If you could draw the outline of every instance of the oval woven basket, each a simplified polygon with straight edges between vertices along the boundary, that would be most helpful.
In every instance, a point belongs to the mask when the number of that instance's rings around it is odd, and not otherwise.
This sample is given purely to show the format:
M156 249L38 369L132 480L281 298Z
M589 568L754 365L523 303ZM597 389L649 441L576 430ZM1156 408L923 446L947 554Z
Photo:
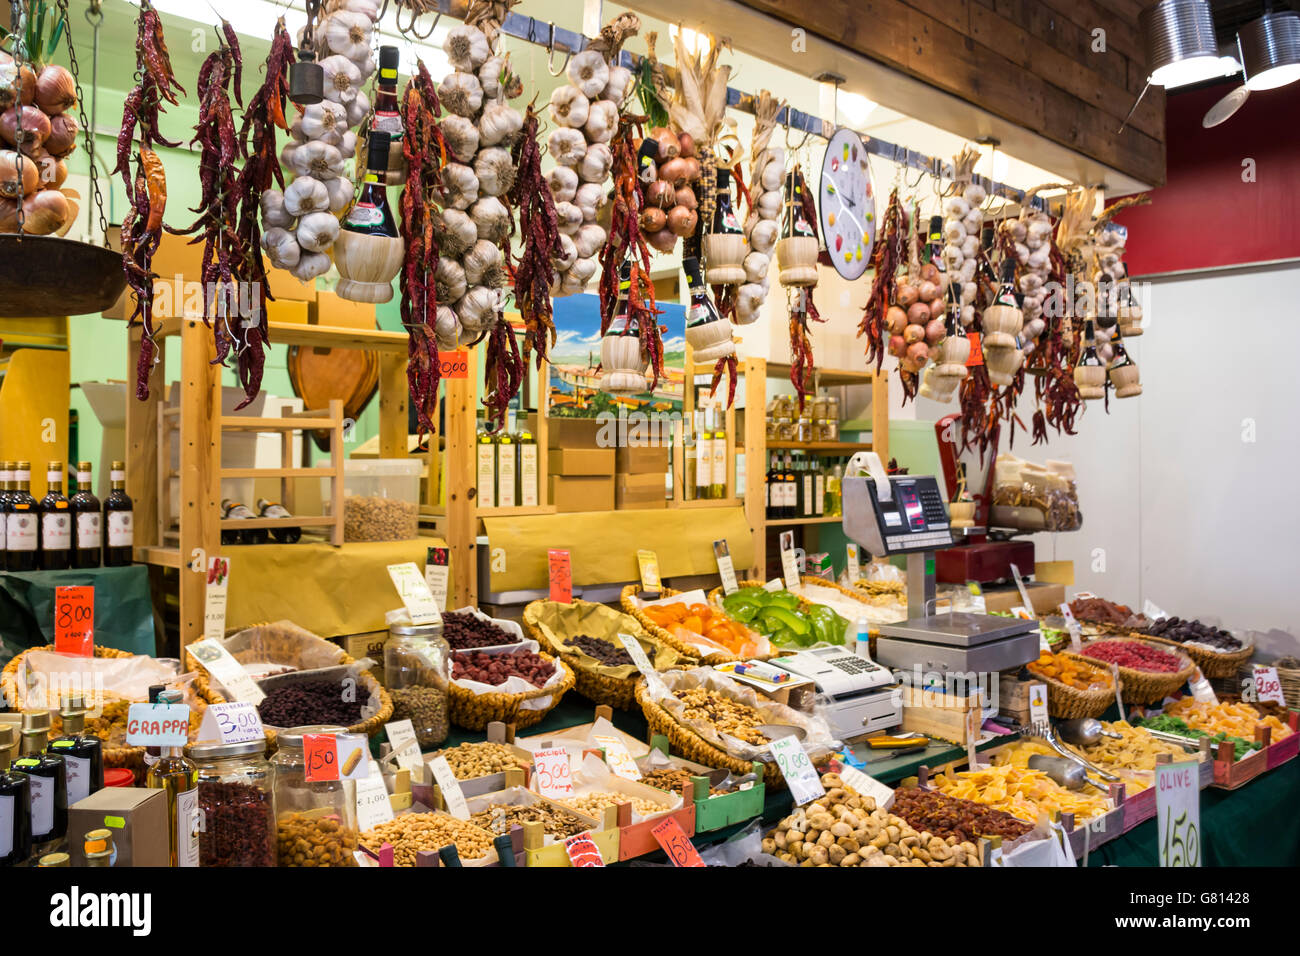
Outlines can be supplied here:
M854 600L869 605L870 603L862 593L818 577L803 575L800 583L813 584L829 587L842 593ZM725 595L721 586L717 586L707 593L709 601L720 606ZM869 653L874 657L876 653L876 642L879 630L872 625L869 629ZM816 603L800 595L794 595L798 598L800 611L807 612ZM737 581L739 588L763 587L766 582L750 580ZM772 657L778 657L798 648L780 648L774 645Z
M1204 647L1182 644L1160 636L1140 634L1141 639L1165 644L1188 656L1201 670L1206 678L1226 678L1235 676L1241 666L1251 659L1255 650L1254 644L1248 644L1236 651L1228 652L1216 652Z
M596 704L629 711L636 707L635 685L638 678L635 674L627 678L618 678L596 672L581 655L566 653L551 640L547 629L537 626L535 611L544 601L529 602L525 608L521 623L527 636L537 642L543 650L558 658L574 672L574 691ZM633 617L629 624L634 625L628 629L633 632L641 627L640 621ZM575 598L574 605L587 603Z
M661 734L669 740L671 752L685 758L711 767L728 770L737 775L752 772L752 761L734 756L714 746L692 730L682 725L666 710L650 698L644 679L638 679L635 689L636 699L644 714L651 734ZM771 787L784 785L784 779L775 761L763 762L765 784Z
M355 660L340 647L303 629L285 622L256 624L227 635L225 641L227 645L236 638L246 639L255 646L231 651L231 655L241 663L260 661L285 665L295 669L312 669L320 667L352 664ZM211 679L207 671L194 657L188 647L183 651L186 668L195 672L193 683L196 693L208 703L225 703L226 699Z
M488 723L495 721L514 724L517 730L534 726L559 703L564 694L575 686L575 673L563 660L539 650L539 656L554 663L563 673L560 683L516 694L491 692L479 694L460 686L453 679L448 686L448 704L450 720L455 725L468 730L484 730ZM549 705L538 709L523 709L524 702L550 696Z
M16 655L6 664L0 674L0 693L14 710L22 710L25 696L18 684L17 676L29 651L55 652L55 645L49 644L30 647ZM139 655L113 648L95 645L93 656L101 658L127 658ZM126 699L111 692L103 692L103 700L109 701Z
M688 644L651 620L642 610L635 605L633 599L640 589L635 583L623 587L620 598L620 603L625 613L631 616L656 639L666 644L686 656L700 659L702 664L712 666L717 664L745 660L767 660L779 653L775 651L769 654L750 656L738 655L724 650L702 655L701 648ZM669 588L663 588L661 594L664 598L678 595L684 592Z
M1048 707L1050 716L1058 719L1099 718L1115 700L1114 688L1104 688L1093 690L1084 690L1070 686L1057 679L1030 671L1032 680L1046 682L1048 689ZM1109 673L1094 661L1072 652L1065 652L1067 657L1104 674ZM1125 687L1124 680L1120 678L1121 692Z
M1136 670L1122 665L1118 666L1123 698L1126 704L1155 704L1177 691L1192 677L1196 666L1191 659L1179 646L1163 640L1137 635L1123 636L1088 641L1083 649L1099 644L1121 642L1133 642L1146 643L1179 657L1183 666L1178 671L1168 673ZM1096 666L1110 666L1105 662L1101 662L1084 654L1085 661Z

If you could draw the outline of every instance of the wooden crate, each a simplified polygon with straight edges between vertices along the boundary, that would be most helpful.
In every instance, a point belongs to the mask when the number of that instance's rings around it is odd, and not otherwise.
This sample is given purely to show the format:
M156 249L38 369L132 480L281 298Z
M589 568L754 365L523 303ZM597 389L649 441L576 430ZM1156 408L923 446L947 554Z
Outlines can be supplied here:
M1125 809L1124 826L1126 832L1156 816L1156 788L1154 784L1143 791L1126 796L1124 800ZM1199 750L1189 751L1188 759L1198 759L1199 788L1204 790L1214 782L1214 768L1207 745ZM1158 762L1173 762L1172 756L1162 754L1157 757ZM1161 760L1162 757L1169 757L1169 761Z
M965 744L968 715L972 709L982 709L978 697L959 697L940 690L925 691L904 684L900 688L902 707L901 733L914 732L960 744Z
M756 761L752 768L758 780L745 789L717 795L710 795L707 774L714 770L679 756L671 757L675 764L691 770L698 775L691 779L694 785L695 821L696 833L710 832L762 815L765 804L766 791L762 765ZM651 740L651 748L669 756L669 740L661 735L654 735Z
M1271 770L1290 760L1295 758L1300 751L1300 714L1293 710L1289 713L1287 721L1292 731L1291 735L1280 741L1271 744L1266 750L1268 755L1267 762L1267 768Z

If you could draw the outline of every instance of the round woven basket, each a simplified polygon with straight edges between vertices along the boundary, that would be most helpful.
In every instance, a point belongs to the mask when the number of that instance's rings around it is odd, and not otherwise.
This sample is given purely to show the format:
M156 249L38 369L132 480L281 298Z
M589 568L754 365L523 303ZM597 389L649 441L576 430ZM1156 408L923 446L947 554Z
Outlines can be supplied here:
M340 647L297 627L289 627L276 623L260 623L238 630L238 635L257 630L258 645L256 649L233 651L232 656L242 664L255 660L284 665L299 669L311 669L322 666L350 665L356 661ZM193 686L197 694L208 703L223 703L227 700L215 687L207 671L193 656L187 647L183 652L186 668L194 673ZM303 636L312 637L324 659L307 662L303 660ZM227 642L237 634L227 634Z
M468 689L461 687L453 680L448 685L448 704L450 720L455 725L468 730L484 730L488 723L495 721L514 724L517 730L534 726L559 703L564 694L575 686L575 673L564 661L544 652L538 652L543 659L553 661L563 674L559 683L517 694L495 693L475 694ZM547 706L539 709L522 709L524 702L548 696L552 699Z
M12 658L0 672L0 693L15 711L22 709L25 695L20 693L17 676L29 651L38 651L55 652L55 645L49 644L28 648ZM96 645L92 656L102 658L126 658L138 656L130 652ZM123 700L122 696L109 692L103 692L104 701Z
M1192 659L1206 678L1225 678L1235 676L1238 670L1253 656L1255 648L1253 644L1248 644L1239 650L1231 652L1216 652L1203 647L1182 644L1165 638L1153 635L1137 634L1144 640L1167 644Z
M1055 678L1045 676L1029 671L1033 680L1045 682L1048 687L1048 707L1050 716L1059 719L1096 718L1101 716L1115 700L1114 688L1103 688L1095 690L1082 690L1068 685ZM1104 674L1109 673L1093 661L1080 655L1065 651L1067 657ZM1125 690L1125 683L1121 677L1121 691Z
M737 774L752 772L752 761L733 756L714 746L699 735L681 724L666 710L649 697L645 681L641 679L637 681L635 689L636 699L644 714L651 734L662 734L669 740L672 752L685 758L714 768L725 769ZM783 785L785 780L775 762L763 762L765 784L771 787Z
M595 672L578 654L565 653L550 640L545 629L537 626L530 618L530 609L545 602L535 601L526 606L521 623L527 636L537 642L543 650L560 659L574 674L574 691L597 705L604 705L623 710L633 710L636 704L634 690L637 677L617 678ZM584 603L575 599L574 604Z
M1300 668L1288 668L1275 665L1282 689L1288 708L1300 710Z
M1192 677L1196 666L1180 646L1164 640L1135 635L1124 637L1107 638L1086 642L1084 649L1097 644L1130 641L1149 644L1179 657L1183 666L1177 672L1169 673L1158 673L1138 670L1120 665L1118 669L1120 675L1123 698L1126 704L1155 704L1177 691ZM1094 666L1110 666L1084 654L1083 659Z
M775 651L766 655L744 656L721 650L701 656L701 649L685 642L651 620L641 609L636 607L633 599L639 591L639 585L631 584L623 588L620 598L620 603L624 612L630 615L648 632L657 640L661 641L680 653L687 656L700 659L701 663L708 666L743 660L766 660L780 653ZM684 592L669 588L662 588L661 597L673 597ZM709 593L710 602L716 604L712 599L714 591Z

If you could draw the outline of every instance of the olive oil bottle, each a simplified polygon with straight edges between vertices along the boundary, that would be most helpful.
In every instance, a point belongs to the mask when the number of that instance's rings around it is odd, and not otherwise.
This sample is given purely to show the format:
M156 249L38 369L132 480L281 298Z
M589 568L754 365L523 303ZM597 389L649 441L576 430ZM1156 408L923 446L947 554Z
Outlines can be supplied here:
M197 867L199 863L199 845L194 818L198 807L197 766L184 755L181 747L164 747L158 760L149 767L145 787L165 790L168 807L169 837L169 865L176 867ZM162 703L181 703L181 693L177 689L161 692L157 699Z
M67 769L67 801L70 806L104 787L103 745L99 737L84 733L85 710L81 699L74 697L66 700L60 712L63 726L63 734L51 741L46 749L47 753L58 755L64 759Z

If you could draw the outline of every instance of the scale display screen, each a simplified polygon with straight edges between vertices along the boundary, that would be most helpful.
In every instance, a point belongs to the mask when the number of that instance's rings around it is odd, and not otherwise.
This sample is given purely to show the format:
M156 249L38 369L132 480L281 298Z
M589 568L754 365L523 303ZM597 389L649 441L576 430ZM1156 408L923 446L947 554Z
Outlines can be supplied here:
M880 501L874 479L868 478L845 478L842 488L846 534L869 550L874 556L949 548L953 543L945 501L934 476L894 476L889 479L891 488L889 500Z

